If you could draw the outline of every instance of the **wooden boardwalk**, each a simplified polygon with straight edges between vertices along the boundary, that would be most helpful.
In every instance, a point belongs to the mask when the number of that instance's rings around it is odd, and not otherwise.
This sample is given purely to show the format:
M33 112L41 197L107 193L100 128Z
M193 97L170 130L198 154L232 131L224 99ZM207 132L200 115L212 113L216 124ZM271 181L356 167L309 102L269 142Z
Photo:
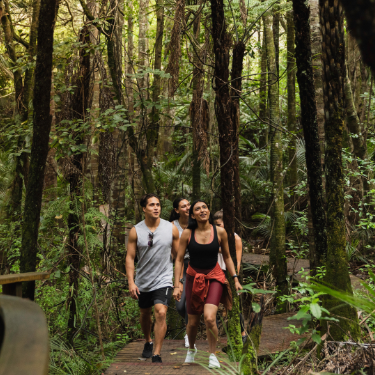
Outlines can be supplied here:
M169 375L174 374L193 375L210 374L210 372L198 364L188 365L183 364L186 354L186 350L183 340L165 340L161 354L163 362L162 364L153 364L150 359L145 360L141 358L144 342L143 340L138 340L130 343L118 353L113 364L106 370L105 375L118 375L122 374L141 375ZM300 322L293 320L286 320L295 313L289 313L264 317L260 345L258 356L263 356L287 349L292 341L297 341L300 337L299 335L291 334L289 330L284 328L291 324L298 326ZM197 357L200 362L208 364L208 341L201 340L197 342L198 353ZM222 339L218 342L217 349L217 355L223 366L227 360L227 355L220 350L226 345L226 339Z
M207 375L212 373L198 364L184 365L184 361L186 354L186 350L183 340L165 340L161 354L163 362L162 364L153 364L150 359L145 360L141 358L144 342L143 340L136 340L125 346L117 355L112 365L105 371L105 375L170 375L174 374L193 375ZM268 316L263 319L262 331L259 351L257 356L262 356L275 353L287 349L292 341L297 341L300 337L299 335L291 334L289 330L284 328L291 324L299 326L301 322L294 320L286 320L296 313L288 313ZM292 275L296 281L301 279L298 273L302 268L308 272L310 268L309 260L301 259L288 258L287 266L289 275ZM243 254L242 262L257 265L269 264L269 255L255 254ZM198 353L197 356L198 361L204 364L208 364L208 341L201 340L197 342ZM223 367L227 360L227 356L221 349L227 344L225 339L220 339L217 346L217 355ZM360 278L350 275L353 289L361 289Z

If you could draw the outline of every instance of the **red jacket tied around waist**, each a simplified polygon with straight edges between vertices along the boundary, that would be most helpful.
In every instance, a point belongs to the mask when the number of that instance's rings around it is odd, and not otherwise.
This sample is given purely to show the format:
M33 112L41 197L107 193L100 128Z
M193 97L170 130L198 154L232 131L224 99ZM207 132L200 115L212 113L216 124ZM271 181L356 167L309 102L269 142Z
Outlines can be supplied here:
M225 275L218 262L215 267L206 275L196 272L189 264L189 266L186 272L189 275L194 278L191 301L193 309L200 313L203 312L204 304L208 293L210 280L215 280L223 284L226 284L226 280ZM220 302L226 305L226 293L224 292Z

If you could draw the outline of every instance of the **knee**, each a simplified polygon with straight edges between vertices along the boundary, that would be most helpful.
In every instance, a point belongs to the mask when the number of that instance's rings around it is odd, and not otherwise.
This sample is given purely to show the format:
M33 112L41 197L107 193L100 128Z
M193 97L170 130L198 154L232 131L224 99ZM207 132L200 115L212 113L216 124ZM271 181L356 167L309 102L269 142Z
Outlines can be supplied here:
M216 316L210 315L205 315L204 317L205 323L207 328L212 328L216 326Z
M155 310L155 319L158 321L164 321L166 320L166 316L167 310L165 309L157 309L159 310Z

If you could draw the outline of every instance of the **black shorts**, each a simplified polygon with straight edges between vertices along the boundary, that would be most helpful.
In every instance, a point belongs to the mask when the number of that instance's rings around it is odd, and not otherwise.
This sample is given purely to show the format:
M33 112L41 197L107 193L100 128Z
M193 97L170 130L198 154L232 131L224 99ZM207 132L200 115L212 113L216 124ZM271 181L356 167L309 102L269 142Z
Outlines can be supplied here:
M171 300L173 288L169 287L165 287L167 288L163 288L148 292L140 292L140 294L138 297L138 303L140 308L149 308L155 305L156 304L162 304L166 306L168 306Z

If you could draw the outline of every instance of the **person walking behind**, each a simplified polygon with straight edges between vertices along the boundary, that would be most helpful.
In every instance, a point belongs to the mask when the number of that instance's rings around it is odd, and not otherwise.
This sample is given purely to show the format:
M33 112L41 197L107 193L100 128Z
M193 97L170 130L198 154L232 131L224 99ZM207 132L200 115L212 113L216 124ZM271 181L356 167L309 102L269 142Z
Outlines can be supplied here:
M171 213L169 221L173 223L177 228L181 237L183 230L187 228L189 219L189 215L190 203L187 199L183 198L176 198L173 203L173 209ZM183 270L179 279L180 285L180 289L182 290L181 297L180 301L176 302L176 307L177 311L181 317L185 319L185 323L187 327L188 321L188 316L186 306L186 296L185 291L186 275L186 271L188 267L190 257L188 250L185 252ZM188 348L189 346L189 342L187 332L184 337L185 343L185 347Z
M237 269L238 275L240 272L241 265L242 259L242 241L240 237L235 233L234 232L235 238L236 255L237 261ZM223 214L223 210L220 210L215 213L213 217L214 224L219 227L224 228ZM244 328L244 320L242 314L240 316L241 330L242 340L244 345L247 339L247 335ZM220 266L225 272L226 268L226 267L220 248L218 258L218 262Z
M182 292L178 278L180 276L186 249L189 248L190 261L186 274L186 297L188 316L187 332L189 340L189 347L185 361L187 363L193 363L196 352L195 345L197 332L201 314L203 313L206 326L206 330L209 343L209 368L220 368L220 364L215 355L216 343L218 332L216 321L216 315L220 301L224 302L226 282L225 275L217 262L219 250L221 246L224 260L230 274L235 280L236 291L242 289L235 271L234 265L229 252L227 233L224 229L211 224L209 207L203 200L197 200L191 206L189 212L189 224L187 229L183 231L180 242L175 265L175 287L173 295L176 300L180 301Z
M139 201L144 213L145 219L133 227L129 234L126 259L126 271L131 297L137 300L140 308L140 323L146 341L142 356L149 359L152 355L152 362L161 363L161 349L167 328L166 321L166 315L172 292L173 286L172 280L173 276L173 259L176 255L179 241L179 234L177 228L167 221L160 218L161 207L159 197L153 194L146 194ZM153 343L151 337L152 315L152 306L154 306L155 322L155 346L153 355ZM136 277L134 282L135 267L134 262L137 254L138 258Z

